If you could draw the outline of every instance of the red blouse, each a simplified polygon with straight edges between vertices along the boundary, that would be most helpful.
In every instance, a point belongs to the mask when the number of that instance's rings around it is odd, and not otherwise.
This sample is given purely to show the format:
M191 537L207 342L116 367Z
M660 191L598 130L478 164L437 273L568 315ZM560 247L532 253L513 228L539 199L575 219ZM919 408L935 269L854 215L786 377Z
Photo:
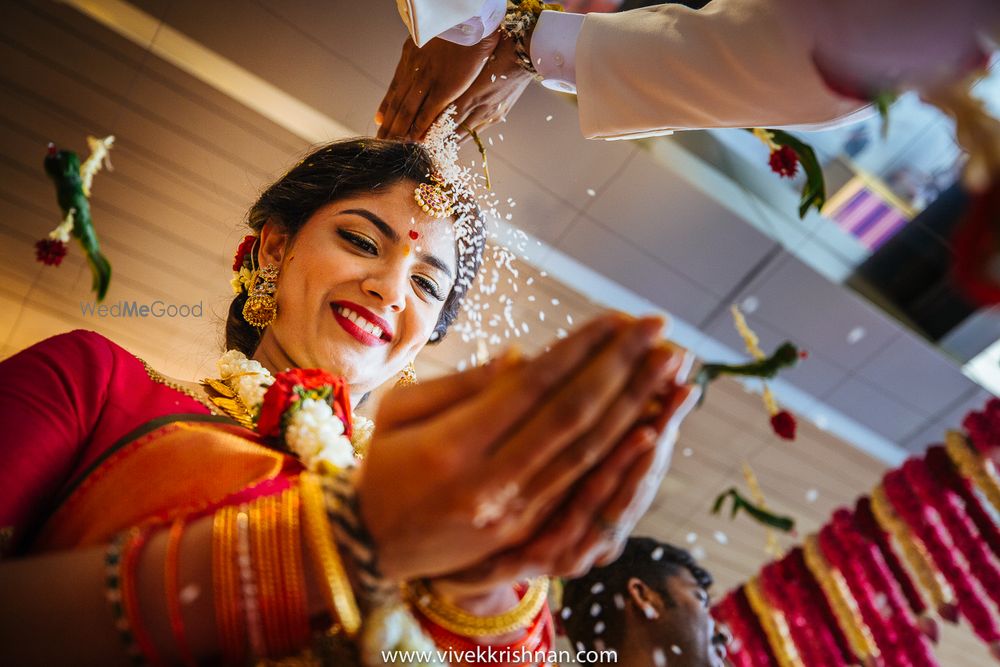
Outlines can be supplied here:
M114 444L154 418L177 414L212 414L207 405L171 386L141 360L97 332L76 330L45 339L0 363L0 422L3 426L0 443L0 529L2 536L0 556L24 549L23 538L51 512L58 498Z

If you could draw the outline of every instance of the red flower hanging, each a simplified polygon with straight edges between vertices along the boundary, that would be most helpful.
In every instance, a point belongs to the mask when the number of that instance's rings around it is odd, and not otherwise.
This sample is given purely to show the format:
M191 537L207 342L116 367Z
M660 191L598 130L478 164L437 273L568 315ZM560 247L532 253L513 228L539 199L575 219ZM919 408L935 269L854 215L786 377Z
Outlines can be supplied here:
M59 266L66 255L68 249L66 243L60 240L51 238L45 238L36 242L35 246L36 254L36 260L46 265L55 266Z
M770 168L776 173L785 178L791 178L795 176L798 170L799 162L798 156L792 148L786 145L773 150L770 155L769 162Z
M787 440L794 440L796 433L797 423L793 415L786 410L782 410L772 416L770 421L773 431L780 437Z

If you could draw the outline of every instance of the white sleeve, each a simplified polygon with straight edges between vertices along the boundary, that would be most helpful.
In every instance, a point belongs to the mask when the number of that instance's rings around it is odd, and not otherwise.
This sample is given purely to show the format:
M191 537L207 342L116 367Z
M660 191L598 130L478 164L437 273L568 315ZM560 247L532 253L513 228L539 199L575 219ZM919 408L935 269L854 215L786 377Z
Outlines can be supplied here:
M821 127L845 121L865 104L841 97L829 89L813 64L818 0L715 0L699 11L678 5L663 5L614 14L587 14L576 44L575 69L581 127L587 138L628 138L658 134L677 129L786 126Z
M505 0L397 0L397 9L413 40L418 47L422 47L433 38L438 37L463 45L471 45L477 43L497 29L505 14L506 4Z

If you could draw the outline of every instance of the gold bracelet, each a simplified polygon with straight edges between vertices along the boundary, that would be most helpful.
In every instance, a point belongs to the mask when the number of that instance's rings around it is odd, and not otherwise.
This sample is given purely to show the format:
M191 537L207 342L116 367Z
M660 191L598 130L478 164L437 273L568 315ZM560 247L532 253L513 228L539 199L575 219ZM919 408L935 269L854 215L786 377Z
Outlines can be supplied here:
M424 582L413 582L408 587L408 598L429 620L452 633L472 638L502 635L528 627L545 604L550 582L546 577L540 577L532 581L527 591L515 607L499 615L484 617L473 615L435 595Z
M361 616L355 596L339 555L330 524L325 511L325 498L318 478L310 473L302 473L299 478L302 527L313 563L324 584L321 589L328 607L346 635L353 638L361 627Z

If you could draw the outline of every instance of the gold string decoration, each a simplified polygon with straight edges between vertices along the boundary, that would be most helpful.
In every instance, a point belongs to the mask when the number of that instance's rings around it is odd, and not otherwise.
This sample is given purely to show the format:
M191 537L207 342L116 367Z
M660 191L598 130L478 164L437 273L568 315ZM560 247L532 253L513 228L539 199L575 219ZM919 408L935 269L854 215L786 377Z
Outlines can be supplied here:
M922 543L915 537L907 524L898 516L887 497L883 488L880 484L873 491L871 495L872 512L880 526L890 533L902 551L904 557L922 587L929 595L935 608L940 609L944 606L954 604L954 594L950 585L936 568Z
M869 657L878 658L880 653L868 627L863 622L855 600L841 574L829 565L819 548L816 535L809 535L803 545L804 556L808 568L818 582L836 617L839 625L844 632L854 654L862 661Z
M962 433L955 431L949 431L946 436L946 449L949 456L964 478L973 481L997 512L1000 512L1000 481L995 470L992 465L978 455Z
M743 466L743 475L753 498L755 503L763 510L769 510L763 493L758 480L754 472L748 463L744 461ZM776 559L782 558L782 550L778 542L775 529L768 527L766 533L767 539L766 552Z
M735 328L743 341L747 351L757 362L768 357L759 345L759 338L749 326L743 314L737 305L733 304L731 310ZM781 411L768 384L764 382L761 396L766 409L771 417Z
M751 607L760 622L772 651L776 658L780 667L805 667L792 640L784 614L770 605L762 591L758 577L754 576L743 586Z

